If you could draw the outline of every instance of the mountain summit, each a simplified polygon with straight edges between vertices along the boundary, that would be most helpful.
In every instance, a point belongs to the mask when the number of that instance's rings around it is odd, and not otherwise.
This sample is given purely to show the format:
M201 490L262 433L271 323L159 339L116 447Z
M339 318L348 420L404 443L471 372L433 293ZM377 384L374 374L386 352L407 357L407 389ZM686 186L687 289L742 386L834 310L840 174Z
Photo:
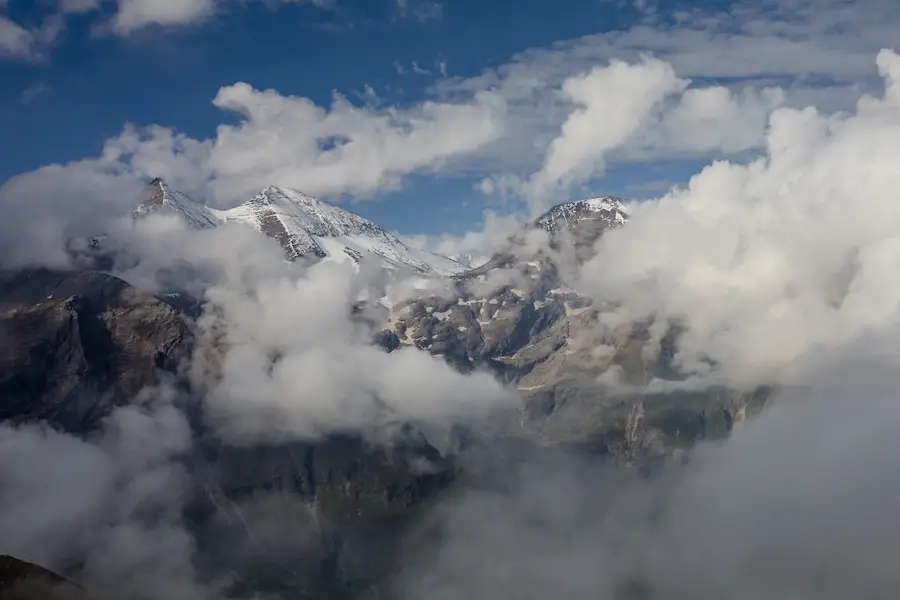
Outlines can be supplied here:
M186 195L176 190L171 189L161 178L155 178L148 186L144 192L140 202L134 211L135 216L140 216L160 213L177 215L185 220L189 226L198 229L208 229L218 225L219 221L213 214L211 210L204 205L195 201Z
M591 228L597 230L623 225L628 221L630 214L627 204L622 198L611 196L606 196L559 204L551 208L535 221L535 225L553 234L559 232L564 228L568 229L571 234L583 228L579 225L586 222L594 224ZM598 223L606 227L595 227Z
M358 262L368 256L376 256L388 269L409 268L424 274L451 275L464 271L467 266L450 258L424 250L413 248L375 223L355 214L295 190L276 186L269 186L243 204L228 210L211 209L182 193L172 189L158 177L150 183L142 201L135 210L135 216L164 212L178 215L191 227L205 229L231 222L247 225L276 240L284 250L287 259L292 261L302 257L314 257L320 259Z
M628 203L620 197L605 196L558 204L553 207L509 237L487 262L464 273L463 277L483 276L498 269L517 268L527 273L527 277L542 278L540 273L557 272L559 265L551 264L556 261L547 252L568 249L579 263L593 255L594 244L607 230L619 227L627 223L630 217ZM541 239L535 244L535 233Z

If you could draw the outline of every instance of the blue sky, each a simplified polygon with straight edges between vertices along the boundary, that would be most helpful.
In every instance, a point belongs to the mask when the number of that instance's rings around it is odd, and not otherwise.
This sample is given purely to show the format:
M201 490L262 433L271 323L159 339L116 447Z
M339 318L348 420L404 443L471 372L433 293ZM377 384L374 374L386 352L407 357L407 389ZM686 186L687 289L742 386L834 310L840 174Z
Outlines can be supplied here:
M155 0L175 7L168 17L133 11L129 21L121 15L148 0L37 0L0 0L0 79L0 181L47 165L98 156L107 142L120 136L127 122L142 130L153 125L198 142L217 140L217 126L251 124L240 131L247 139L192 160L197 177L174 154L162 156L160 147L143 148L121 168L144 179L156 168L177 186L212 203L232 203L259 183L285 184L326 197L405 234L461 234L479 226L485 208L502 213L589 195L614 194L637 198L661 194L715 158L746 159L762 142L767 116L776 106L818 103L828 110L848 106L857 91L875 83L874 53L897 37L889 0L866 0L853 6L841 0L691 3L584 0L328 0L307 1ZM340 122L325 127L337 140L369 140L329 178L308 166L323 157L303 154L283 140L266 155L252 143L256 135L303 136L309 102ZM656 67L629 74L596 73L573 95L565 84L621 58L637 65L644 54L671 65L680 84ZM269 90L298 113L281 121L245 113L263 105L262 90ZM254 91L235 100L243 116L212 104L221 88L240 82ZM429 147L416 156L422 141L384 141L384 128L400 137L421 124ZM715 87L732 95L698 103L684 90ZM632 90L638 100L617 108L614 86ZM569 125L581 134L562 136L566 121L587 107L587 115ZM621 112L655 94L660 98L632 114ZM429 113L428 102L456 111L451 115ZM350 107L333 108L333 92L344 95ZM730 134L703 130L710 122L730 127ZM251 176L239 165L260 160L260 169ZM372 169L371 176L343 184L361 169ZM11 27L21 28L31 39L11 35ZM776 86L782 89L777 99L763 91ZM558 152L552 161L548 153L555 142Z

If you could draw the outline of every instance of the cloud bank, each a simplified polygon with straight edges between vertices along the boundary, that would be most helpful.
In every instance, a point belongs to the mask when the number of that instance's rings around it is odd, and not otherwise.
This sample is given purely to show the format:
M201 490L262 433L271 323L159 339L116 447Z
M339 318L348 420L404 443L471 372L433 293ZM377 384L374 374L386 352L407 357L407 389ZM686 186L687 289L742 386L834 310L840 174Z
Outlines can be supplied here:
M768 123L765 154L744 164L717 161L692 178L688 186L636 207L630 225L601 239L596 258L584 267L581 284L601 299L622 303L632 317L679 320L689 327L680 343L678 359L687 374L720 376L730 381L789 381L805 357L817 349L839 348L869 331L895 323L899 298L891 283L898 259L897 171L890 166L900 157L900 56L886 49L876 59L885 84L883 96L862 96L853 113L823 114L813 108L775 110Z
M894 431L900 417L895 391L896 349L885 355L877 344L893 343L886 334L819 362L815 385L802 392L786 392L759 419L735 431L725 444L698 447L685 465L671 465L649 479L631 470L605 468L595 457L515 450L515 457L475 457L480 484L443 503L407 542L407 563L391 587L398 598L495 599L563 597L573 599L645 599L784 598L828 600L860 595L877 599L890 599L900 581L890 559L900 548L894 525L900 489L889 475L898 444Z

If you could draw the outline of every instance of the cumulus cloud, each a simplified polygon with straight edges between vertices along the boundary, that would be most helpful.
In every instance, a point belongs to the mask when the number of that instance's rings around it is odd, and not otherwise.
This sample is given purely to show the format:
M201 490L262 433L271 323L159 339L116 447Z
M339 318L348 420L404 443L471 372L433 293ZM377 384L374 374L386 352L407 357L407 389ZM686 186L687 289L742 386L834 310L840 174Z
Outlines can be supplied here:
M210 15L216 6L215 0L118 0L117 11L113 19L114 30L119 34L127 34L137 29L152 24L165 25L180 25L192 23L202 20Z
M8 179L0 188L0 208L5 216L0 226L0 249L4 255L0 264L8 268L34 265L61 267L70 264L66 249L70 239L100 234L113 227L119 218L129 213L143 185L118 158L117 153L107 147L99 158L82 160L63 165L51 165Z
M676 77L671 65L655 59L647 59L634 65L619 61L613 62L607 67L597 67L588 73L567 79L562 86L562 92L576 107L562 125L560 134L548 147L541 170L532 175L527 185L527 194L538 200L548 199L558 189L603 173L604 167L604 155L627 142L656 106L669 95L679 91L687 84Z
M647 122L623 150L623 159L638 162L643 158L655 158L670 148L684 154L733 156L742 152L762 147L769 116L784 100L785 92L780 88L765 88L761 90L746 88L736 91L721 86L687 89L675 103Z
M756 105L764 110L779 104L800 108L812 104L830 111L850 109L861 91L872 91L880 84L870 57L880 49L895 44L896 18L890 10L890 0L869 0L852 11L840 0L759 3L739 0L728 3L729 19L707 7L660 7L656 12L636 14L630 9L621 15L625 26L616 30L569 39L519 52L508 62L473 77L442 78L433 88L440 97L454 97L485 89L495 90L508 103L507 135L473 154L467 167L478 173L513 173L525 178L542 167L547 146L559 135L561 126L573 112L573 101L560 92L564 83L612 61L638 62L647 54L672 65L679 78L690 79L692 89L713 88L704 94L691 93L685 101L717 103L724 119L732 103ZM760 117L751 117L749 110L739 121L739 133L701 125L704 139L714 132L722 139L700 144L689 137L675 135L674 123L657 123L661 131L641 132L632 143L607 154L606 164L663 160L729 157L753 147L761 140ZM765 90L782 89L780 101Z
M887 49L878 54L877 63L886 85L882 96L863 96L852 113L823 114L815 109L778 108L770 117L765 154L746 163L716 162L692 178L687 187L674 190L662 198L635 206L630 224L600 240L597 257L584 267L581 284L602 299L621 302L633 317L682 321L688 328L679 344L678 361L687 373L749 384L791 380L805 357L815 349L841 347L869 329L893 324L900 295L891 283L898 258L897 170L890 166L900 158L900 87L900 57Z
M534 213L543 212L549 199L563 197L573 185L604 176L609 158L621 162L650 162L663 158L715 156L733 156L762 146L769 115L784 102L785 91L780 88L755 89L750 86L736 92L724 86L690 87L691 81L676 77L673 66L660 60L643 58L640 62L613 61L608 67L596 67L592 71L566 79L562 85L562 93L574 107L547 148L541 168L518 186L519 190L531 199ZM498 189L494 179L484 179L481 186L482 191L489 194ZM495 180L515 189L516 180L505 176Z
M373 265L364 264L360 271L345 263L324 262L311 265L285 263L279 244L248 227L237 225L205 231L189 231L175 218L161 216L142 219L129 231L122 250L137 261L118 272L125 279L149 291L183 290L204 301L204 311L197 321L197 343L189 371L193 389L204 397L206 421L227 440L237 444L316 439L334 432L376 432L391 424L410 422L440 425L469 421L515 406L514 397L487 374L461 375L441 360L412 348L389 353L371 342L374 333L387 325L387 312L353 315L360 302L378 303L379 299L408 285L402 275L395 281Z
M364 431L392 422L446 423L484 416L504 404L512 408L514 399L486 373L463 377L439 359L412 348L389 353L369 343L372 331L349 317L361 294L359 276L344 264L319 263L298 279L285 278L257 283L252 294L217 287L208 291L209 308L198 324L216 347L202 349L207 359L195 362L194 376L208 387L209 418L228 439L239 443L269 439L311 439L331 431Z
M244 83L221 88L213 103L220 108L236 112L244 119L240 124L220 126L210 158L210 166L214 179L212 186L217 196L250 191L274 183L303 189L313 194L332 194L349 193L366 196L380 189L396 187L400 176L416 170L437 168L455 156L469 153L497 138L503 131L504 104L493 94L484 91L463 102L426 102L409 108L380 110L356 107L340 95L336 95L329 110L319 107L306 98L286 97L273 90L259 91Z

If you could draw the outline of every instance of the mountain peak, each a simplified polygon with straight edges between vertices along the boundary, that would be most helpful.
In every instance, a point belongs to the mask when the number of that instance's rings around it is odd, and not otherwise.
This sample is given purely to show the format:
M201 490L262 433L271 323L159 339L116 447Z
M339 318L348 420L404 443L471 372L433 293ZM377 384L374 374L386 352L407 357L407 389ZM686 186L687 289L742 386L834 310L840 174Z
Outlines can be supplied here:
M624 225L630 217L630 213L627 201L621 198L613 196L602 196L558 204L547 211L534 222L535 227L541 228L553 234L557 234L564 228L571 232L582 227L581 223L586 221L601 224L604 228Z
M199 229L207 229L217 225L218 221L209 208L186 195L170 188L163 179L156 177L148 185L139 203L133 212L135 217L140 217L152 214L175 214L183 218L189 226Z
M230 210L213 212L220 222L233 222L246 224L276 240L283 249L288 260L295 260L303 256L314 256L320 259L358 262L366 256L376 256L387 268L411 268L422 273L441 274L454 274L466 268L452 259L426 251L413 248L375 223L356 214L293 189L271 184L246 202Z
M143 193L139 202L138 209L145 207L155 206L164 204L166 197L167 187L164 181L160 178L156 177L148 184Z

